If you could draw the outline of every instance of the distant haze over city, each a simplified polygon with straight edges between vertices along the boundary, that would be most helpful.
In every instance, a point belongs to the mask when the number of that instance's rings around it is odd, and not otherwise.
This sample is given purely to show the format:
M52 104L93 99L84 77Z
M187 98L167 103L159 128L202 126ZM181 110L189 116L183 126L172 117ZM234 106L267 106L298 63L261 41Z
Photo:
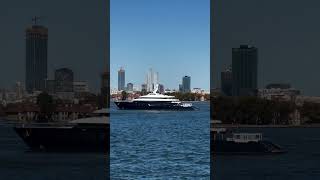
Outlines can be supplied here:
M200 88L209 90L210 80L210 65L209 22L210 11L209 6L209 0L201 1L192 1L178 0L174 1L168 0L155 1L143 0L138 1L124 0L113 0L111 3L111 57L110 61L111 69L111 88L117 88L118 78L117 74L120 67L124 67L126 74L126 83L132 83L136 86L140 86L144 83L147 72L151 68L159 73L159 81L165 88L178 89L182 81L182 77L187 75L191 77L191 88Z

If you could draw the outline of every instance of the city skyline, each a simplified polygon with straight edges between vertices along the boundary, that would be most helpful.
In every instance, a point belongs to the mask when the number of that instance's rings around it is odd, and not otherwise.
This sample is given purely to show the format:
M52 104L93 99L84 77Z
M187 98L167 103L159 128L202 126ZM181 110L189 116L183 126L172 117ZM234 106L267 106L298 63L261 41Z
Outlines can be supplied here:
M27 2L23 1L19 2L19 6L15 1L6 1L0 8L0 12L5 12L0 17L0 19L3 24L0 35L1 40L0 45L1 52L0 55L1 62L0 69L0 88L9 88L18 81L25 85L25 29L32 24L32 19L35 15L40 17L38 24L47 27L49 30L48 53L48 78L51 79L54 77L53 70L65 67L70 67L77 75L75 80L84 80L88 82L91 89L95 92L99 92L101 84L100 72L103 73L106 57L107 37L106 28L107 24L106 9L106 1L91 2L83 0L73 1L65 1L59 0L50 2L46 2L39 0L31 0ZM62 8L60 4L64 4ZM76 8L73 4L77 4ZM56 12L59 8L59 13Z
M213 71L212 87L217 88L220 86L220 73L223 69L231 64L232 58L232 48L244 44L249 44L259 48L258 83L258 87L262 88L271 83L289 83L295 88L301 90L304 95L320 96L320 86L316 83L319 76L318 68L320 64L318 60L319 56L318 49L320 38L319 34L320 26L316 21L319 14L317 7L320 7L320 2L314 1L307 3L302 3L299 1L290 1L290 6L288 6L288 1L276 1L274 0L261 2L248 0L230 0L226 1L213 1L215 10L213 12L213 32L214 30L213 43L214 50L213 57L214 61L210 71Z
M144 76L149 68L156 69L160 75L159 81L167 87L171 89L178 89L178 86L181 82L181 78L186 75L191 76L193 80L192 86L209 90L210 80L210 67L209 69L210 59L209 17L210 15L209 0L201 1L186 1L182 0L172 1L168 0L158 1L153 1L143 0L137 1L123 0L115 1L111 1L111 57L110 61L111 69L111 87L116 87L117 83L117 70L123 66L126 70L126 82L130 82L134 84L140 84L144 83Z
M230 0L223 2L214 2L217 8L214 19L216 34L220 35L216 37L214 43L217 48L215 56L220 60L211 70L215 72L213 88L219 86L220 77L219 73L231 62L230 48L243 44L251 44L261 49L260 70L263 66L264 71L260 71L259 87L263 87L271 82L290 83L295 87L302 90L304 94L319 95L320 86L314 85L317 77L317 44L319 40L317 34L319 27L315 22L317 16L311 15L319 13L313 8L318 6L319 1L301 5L294 1L288 10L288 14L283 14L282 8L286 7L286 2L281 2L276 8L272 5L279 2L271 1L264 3L252 3L248 1L239 2ZM103 44L104 38L101 38L103 29L102 16L97 15L105 12L92 8L87 9L86 7L103 7L103 4L88 3L84 1L77 1L79 4L72 15L69 12L73 2L67 2L64 8L59 7L59 1L44 3L39 0L33 0L28 2L21 2L21 8L16 8L16 3L8 1L2 7L1 12L6 12L9 7L9 12L4 14L0 18L4 25L0 34L1 39L0 46L2 50L0 57L3 63L0 67L0 88L9 88L18 81L24 84L24 47L25 49L24 30L31 22L32 17L36 15L43 16L39 23L48 27L50 31L48 66L48 77L52 78L54 69L65 67L71 67L76 74L80 74L79 79L87 80L94 89L99 89L100 85L99 78L91 73L83 73L83 67L88 68L87 72L101 72L103 63L99 60L103 58L99 55L102 51L96 43ZM96 41L85 38L83 43L75 43L81 37L87 37L88 33ZM265 17L267 9L275 9L275 14L269 17ZM237 27L243 27L243 23L250 24L250 32ZM231 5L235 7L245 7L251 10L243 14L240 8L232 8ZM305 12L294 22L295 12ZM275 35L266 40L261 34L271 34ZM92 19L85 26L83 23L83 19ZM294 63L286 71L282 70L290 63ZM55 9L62 9L58 15ZM230 37L230 30L236 31ZM182 75L178 75L176 81L178 82ZM93 63L91 59L100 59ZM299 59L306 63L299 64ZM238 19L242 24L236 23ZM255 17L249 16L255 13ZM78 30L74 34L74 28ZM234 14L240 15L235 18ZM267 20L262 23L261 19ZM112 24L118 23L113 20ZM84 55L77 52L84 52ZM71 38L65 40L67 36ZM70 48L75 45L74 49ZM138 74L134 73L129 76Z
M181 87L183 92L191 92L191 89L198 89L207 90L200 87L193 87L191 81L191 76L186 75L182 76L179 83L174 88L170 88L166 86L165 82L158 81L160 76L158 72L151 68L150 67L145 75L145 78L143 82L139 84L135 84L130 81L126 81L126 75L125 75L127 71L122 67L121 66L118 70L117 79L118 77L117 86L118 87L111 86L111 89L115 90L116 89L119 91L123 90L127 90L127 86L128 84L132 85L133 89L141 91L143 89L142 86L145 86L148 92L152 92L156 84L158 84L162 86L166 89L175 90L179 90L180 92L180 85Z
M73 97L73 93L85 92L89 92L89 87L87 81L79 80L80 79L74 80L73 70L67 67L55 68L53 72L53 77L48 78L48 36L49 36L47 27L38 23L40 17L34 16L32 19L33 24L29 25L25 30L25 74L24 79L25 85L20 85L23 80L14 82L15 86L7 87L0 87L0 90L4 91L12 92L12 90L16 89L18 83L19 85L19 90L21 95L25 93L30 94L45 91L51 94L61 93L64 94L70 93L69 96L63 96L69 98ZM107 66L104 61L105 66L102 68L105 70L101 73L102 83L100 89L100 93L107 95L108 97L109 93L106 94L106 86L109 90L109 75L107 70ZM74 92L74 86L77 89ZM97 88L96 90L90 92L97 92Z

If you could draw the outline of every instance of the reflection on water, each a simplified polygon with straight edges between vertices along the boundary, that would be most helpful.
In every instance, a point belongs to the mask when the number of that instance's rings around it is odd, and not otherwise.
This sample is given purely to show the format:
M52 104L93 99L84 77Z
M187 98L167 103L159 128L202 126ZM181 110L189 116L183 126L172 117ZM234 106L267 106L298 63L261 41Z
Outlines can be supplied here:
M101 153L47 153L31 152L21 139L17 136L11 126L6 125L0 122L0 179L9 180L61 180L79 179L80 180L95 180L108 179L109 166L108 165L108 159L109 155L105 155Z
M191 178L209 179L210 171L210 166L209 125L209 103L204 102L194 103L201 109L198 111L184 111L180 112L168 111L146 111L124 110L117 110L113 103L111 106L111 149L110 160L111 166L110 170L111 175L111 179L126 179L157 178L166 179L171 178L176 179Z

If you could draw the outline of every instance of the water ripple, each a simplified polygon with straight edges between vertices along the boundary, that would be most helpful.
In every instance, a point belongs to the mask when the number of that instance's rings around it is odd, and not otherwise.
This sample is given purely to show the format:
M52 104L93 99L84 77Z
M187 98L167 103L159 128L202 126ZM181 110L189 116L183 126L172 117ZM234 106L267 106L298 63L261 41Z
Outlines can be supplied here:
M111 179L205 179L209 179L210 168L209 125L209 103L198 103L201 109L200 111L186 112L154 111L119 111L113 106L111 110L111 147L110 162Z

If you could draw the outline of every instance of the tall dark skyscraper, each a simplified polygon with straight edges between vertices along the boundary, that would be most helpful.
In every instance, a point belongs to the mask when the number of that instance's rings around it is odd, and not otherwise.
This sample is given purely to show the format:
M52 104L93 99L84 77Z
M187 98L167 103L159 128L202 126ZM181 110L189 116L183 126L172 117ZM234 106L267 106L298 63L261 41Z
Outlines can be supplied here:
M191 92L191 77L189 76L184 76L182 79L182 90L184 93L188 93Z
M118 89L119 91L124 90L125 90L125 70L123 68L120 68L119 72L118 70Z
M41 91L45 89L45 82L47 78L47 73L48 39L48 30L46 27L38 25L36 23L30 27L26 28L26 75L25 80L26 86L26 90L30 93L33 91Z
M232 77L233 81L232 85L233 89L232 94L234 96L250 96L254 95L257 88L258 58L258 52L257 48L248 46L249 45L240 45L240 48L233 48L232 51Z
M221 91L222 91L224 95L228 96L232 96L232 82L233 84L232 77L232 68L230 67L228 67L225 71L221 72Z

